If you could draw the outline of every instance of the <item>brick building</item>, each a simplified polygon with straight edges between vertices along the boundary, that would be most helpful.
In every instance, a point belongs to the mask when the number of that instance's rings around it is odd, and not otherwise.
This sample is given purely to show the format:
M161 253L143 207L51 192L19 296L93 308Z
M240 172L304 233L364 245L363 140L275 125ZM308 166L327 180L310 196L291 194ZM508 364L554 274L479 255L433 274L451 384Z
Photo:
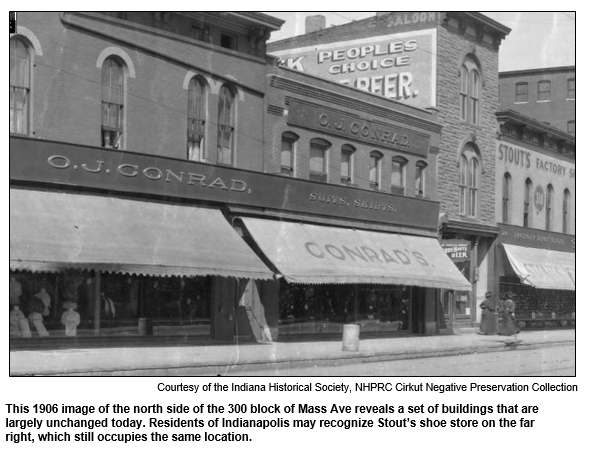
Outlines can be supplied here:
M260 13L69 12L65 13L19 13L16 33L10 36L10 204L11 336L32 335L122 337L153 334L168 338L209 338L225 341L246 337L261 340L277 337L284 317L289 328L305 327L314 333L338 328L351 320L369 320L367 329L436 334L439 330L438 294L441 289L465 290L470 287L437 243L439 207L436 174L441 125L434 113L278 67L266 54L266 39L282 22Z
M496 113L500 126L500 136L497 142L496 191L496 218L499 223L500 233L497 242L497 272L502 293L510 292L516 295L515 301L519 304L516 313L519 324L525 328L567 327L575 325L575 190L575 138L568 133L514 111L508 110Z
M562 130L575 136L576 104L576 75L575 66L567 66L565 67L556 67L500 72L499 76L500 92L500 109L514 111L541 122L546 123L556 129Z
M289 68L309 73L410 105L433 111L443 126L437 158L437 200L441 202L440 235L446 248L457 253L454 259L460 269L473 286L471 293L441 293L446 315L458 325L471 325L480 318L476 304L482 300L487 290L497 290L494 263L494 241L498 231L495 216L495 168L498 97L498 52L500 43L511 30L479 13L459 12L380 12L374 17L308 33L269 44L267 49Z

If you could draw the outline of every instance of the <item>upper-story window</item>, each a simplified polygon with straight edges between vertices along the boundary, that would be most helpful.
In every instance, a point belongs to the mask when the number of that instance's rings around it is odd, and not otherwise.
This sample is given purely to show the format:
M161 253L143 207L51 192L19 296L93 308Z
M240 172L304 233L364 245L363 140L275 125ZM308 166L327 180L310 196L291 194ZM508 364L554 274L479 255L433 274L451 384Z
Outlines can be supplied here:
M217 161L219 164L232 165L234 158L234 151L235 115L235 96L233 90L227 85L223 85L219 92L218 111L218 137Z
M398 195L405 195L406 172L408 160L402 157L398 156L392 158L391 179L391 193Z
M378 190L381 188L381 169L382 159L383 155L377 151L370 152L369 186L371 189Z
M523 103L528 102L528 83L526 82L518 82L520 83L516 83L515 90L515 102L518 103Z
M576 96L576 79L574 78L569 78L567 82L567 99L574 100L575 100Z
M551 82L547 80L543 80L538 82L538 101L546 101L551 100Z
M10 90L10 133L14 133L26 135L29 133L29 120L31 93L31 80L30 76L31 68L31 52L30 48L25 42L18 38L14 38L10 40L10 74L9 78Z
M532 187L533 185L531 180L528 177L525 182L524 193L524 199L523 222L523 227L532 227L532 209L531 211L532 203Z
M511 182L512 182L510 173L505 173L503 178L502 201L502 223L511 223Z
M330 147L330 143L322 139L314 139L310 141L309 164L309 175L311 180L321 182L327 182L327 159L328 151Z
M188 106L187 155L187 159L201 162L206 161L205 148L206 120L206 94L205 85L199 77L195 77L190 81L188 93Z
M295 177L295 164L296 148L298 139L297 135L291 132L283 132L281 140L281 156L280 173L285 176Z
M461 70L460 110L460 119L476 125L479 124L480 94L480 75L478 67L472 59L467 58L463 64Z
M426 188L425 190L426 182L426 175L427 163L422 161L417 161L415 168L415 198L426 198Z
M562 225L562 229L563 233L569 233L570 227L570 216L571 196L570 191L565 188L563 198Z
M478 193L479 162L476 148L468 143L462 154L460 161L459 188L459 211L461 215L465 215L471 217L477 217Z
M123 149L124 145L124 67L120 60L116 57L110 57L104 61L102 69L102 146L108 148L119 149Z
M220 36L220 46L227 49L236 50L236 46L237 40L235 36L228 34L224 34L223 32Z
M355 151L354 147L350 145L344 145L341 149L341 179L341 184L347 185L351 185L353 182L353 159Z
M576 132L576 125L575 120L571 120L567 122L567 132L575 136Z
M545 226L547 231L553 230L553 208L554 192L553 185L549 184L546 190L546 209L545 207L546 222Z

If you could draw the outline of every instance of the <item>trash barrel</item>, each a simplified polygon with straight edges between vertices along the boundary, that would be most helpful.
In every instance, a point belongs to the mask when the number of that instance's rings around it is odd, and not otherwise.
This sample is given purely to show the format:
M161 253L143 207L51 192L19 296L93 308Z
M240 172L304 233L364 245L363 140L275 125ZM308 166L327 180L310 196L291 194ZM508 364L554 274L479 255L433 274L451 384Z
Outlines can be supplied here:
M360 326L355 324L347 324L343 326L343 339L342 350L355 352L359 350L359 342Z
M139 318L138 325L138 334L141 336L152 335L152 322L150 319L146 318Z

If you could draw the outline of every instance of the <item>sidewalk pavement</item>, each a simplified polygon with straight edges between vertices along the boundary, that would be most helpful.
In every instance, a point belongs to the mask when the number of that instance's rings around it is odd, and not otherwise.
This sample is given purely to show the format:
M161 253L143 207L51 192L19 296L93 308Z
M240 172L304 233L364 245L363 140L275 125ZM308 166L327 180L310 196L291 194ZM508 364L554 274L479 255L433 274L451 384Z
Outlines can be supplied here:
M343 352L341 341L274 342L269 344L245 343L230 345L214 345L151 347L85 348L46 350L23 350L10 352L10 376L49 376L53 375L80 376L144 376L209 375L225 374L229 367L240 367L247 376L249 368L259 369L287 364L293 367L328 364L340 364L408 359L512 350L533 349L550 345L575 344L575 329L568 330L530 331L518 335L519 344L508 344L514 338L496 335L481 335L472 333L423 337L419 336L389 338L361 339L358 352Z

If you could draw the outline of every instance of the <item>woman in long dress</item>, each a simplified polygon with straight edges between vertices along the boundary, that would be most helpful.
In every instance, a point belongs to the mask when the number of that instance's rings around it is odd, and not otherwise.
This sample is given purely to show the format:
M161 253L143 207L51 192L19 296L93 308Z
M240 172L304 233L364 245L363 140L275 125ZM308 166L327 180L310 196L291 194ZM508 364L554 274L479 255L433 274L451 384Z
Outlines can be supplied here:
M480 328L480 333L487 335L492 334L496 334L498 329L496 311L496 307L492 297L493 297L492 291L488 291L485 295L486 299L479 305L482 310Z
M500 332L502 335L511 336L513 335L515 340L520 329L515 319L515 312L516 306L513 300L512 301L513 295L508 293L505 300L502 305L502 320Z

